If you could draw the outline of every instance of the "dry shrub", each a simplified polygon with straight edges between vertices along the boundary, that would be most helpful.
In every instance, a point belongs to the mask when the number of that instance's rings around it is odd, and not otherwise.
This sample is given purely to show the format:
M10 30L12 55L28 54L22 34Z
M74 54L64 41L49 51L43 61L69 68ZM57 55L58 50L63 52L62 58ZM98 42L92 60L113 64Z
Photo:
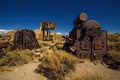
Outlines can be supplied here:
M120 52L114 50L110 50L109 52L108 50L108 58L110 58L110 60L120 62Z
M3 57L0 61L0 66L14 66L23 64L27 63L32 60L34 56L33 53L34 52L30 52L32 51L25 49L27 50L21 50L23 51L18 50L12 51L7 52L5 56L3 56Z
M41 60L41 63L38 67L38 72L42 74L50 80L54 80L52 79L57 80L63 80L64 77L66 73L67 73L75 68L74 64L75 65L79 61L77 57L76 59L76 57L61 50L60 51L56 51L52 54L45 55Z
M108 37L108 47L107 45L108 49L108 53L104 60L104 62L110 66L110 68L118 69L120 66L120 37L119 39L120 35L119 33L115 33L117 34L109 34Z
M65 76L64 80L109 80L109 78L110 77L106 76L106 73L102 73L102 75L100 72L96 72L96 70L94 73L87 71L83 72L79 71L74 70L76 71L71 71Z
M40 52L46 54L44 53L48 53L48 48L44 47L41 47L40 50Z
M40 43L41 46L47 47L51 45L51 44L47 42Z
M105 59L104 60L105 63L109 65L109 67L114 69L118 69L120 65L120 52L115 50L109 50L107 55Z

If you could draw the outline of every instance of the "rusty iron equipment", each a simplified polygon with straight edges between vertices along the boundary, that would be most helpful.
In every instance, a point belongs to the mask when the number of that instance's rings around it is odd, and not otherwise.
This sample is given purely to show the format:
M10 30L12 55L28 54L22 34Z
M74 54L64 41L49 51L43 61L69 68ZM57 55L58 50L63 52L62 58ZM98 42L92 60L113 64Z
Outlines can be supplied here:
M40 36L42 40L45 41L54 41L55 43L56 37L56 23L54 22L47 21L45 22L41 22L40 26L40 30L38 35L38 39ZM51 31L52 29L53 33Z
M19 30L15 33L14 37L13 42L14 45L12 46L16 49L31 49L29 50L34 49L40 48L40 47L36 38L35 33L31 30L23 29L25 30Z
M74 28L69 32L69 36L63 36L66 40L66 42L64 44L63 49L67 51L76 55L81 58L89 58L92 62L95 59L101 60L103 58L101 57L105 55L107 50L106 49L107 46L106 45L107 41L106 43L107 37L107 32L106 30L102 30L100 25L97 21L93 20L88 20L87 22L87 14L85 13L81 13L81 14L77 16L78 17L74 20L73 25L74 23Z

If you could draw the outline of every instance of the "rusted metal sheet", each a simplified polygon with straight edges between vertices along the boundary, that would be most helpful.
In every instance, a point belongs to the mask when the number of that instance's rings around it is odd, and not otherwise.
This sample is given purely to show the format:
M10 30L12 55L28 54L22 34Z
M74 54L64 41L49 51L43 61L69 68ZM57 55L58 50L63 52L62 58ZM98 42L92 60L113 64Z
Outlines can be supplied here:
M32 30L28 30L27 29L23 30L19 30L15 33L13 42L14 44L14 48L23 49L35 49L40 47L37 40L35 35L33 31Z
M64 47L69 47L65 49L70 49L66 51L68 51L72 53L77 55L78 57L83 58L90 58L92 60L94 59L94 55L96 55L96 59L101 59L104 54L105 56L106 52L106 48L107 32L106 30L102 30L100 25L97 21L93 20L86 21L87 17L87 14L83 13L81 13L85 15L79 16L77 17L73 23L74 25L74 27L69 34L68 38L66 39L67 41L64 46ZM73 46L77 48L73 48L76 50L71 50L71 46L72 48ZM67 46L66 45L67 43Z

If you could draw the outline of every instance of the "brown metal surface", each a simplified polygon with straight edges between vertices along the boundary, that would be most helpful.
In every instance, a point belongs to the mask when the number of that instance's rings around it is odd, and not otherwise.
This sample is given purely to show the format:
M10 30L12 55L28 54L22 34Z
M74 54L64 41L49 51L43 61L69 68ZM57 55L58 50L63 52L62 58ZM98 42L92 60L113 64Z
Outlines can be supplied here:
M14 44L14 48L17 49L15 48L22 49L35 49L40 47L37 40L35 35L33 31L32 30L28 30L24 29L26 30L20 30L15 33L13 42Z
M90 21L86 21L83 25L83 28L86 28L88 30L89 29L93 29L91 30L96 29L100 29L101 27L99 23L97 21L93 20L88 20Z
M81 19L77 17L73 23L74 25L74 27L69 34L69 37L66 39L67 41L64 46L64 48L65 50L70 52L71 53L76 54L78 57L83 58L90 58L92 61L94 58L94 54L96 58L97 59L101 59L103 55L104 56L106 53L106 49L107 31L105 30L101 30L101 26L100 25L97 21L93 20L86 21L80 20ZM77 48L73 48L76 50L71 50L72 45L73 46Z
M79 15L79 19L82 21L86 21L87 19L87 14L86 13L82 13Z

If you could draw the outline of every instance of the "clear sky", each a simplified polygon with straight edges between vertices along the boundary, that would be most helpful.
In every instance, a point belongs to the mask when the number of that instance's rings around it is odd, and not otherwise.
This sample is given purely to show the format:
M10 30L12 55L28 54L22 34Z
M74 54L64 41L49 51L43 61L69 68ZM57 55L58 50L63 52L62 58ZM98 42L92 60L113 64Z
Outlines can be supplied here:
M113 33L120 32L120 0L0 0L0 29L11 30L18 29L33 29L31 30L39 29L40 25L40 22L45 21L49 21L56 22L57 24L57 32L64 33L69 33L70 29L71 31L73 27L73 22L77 15L82 12L86 12L88 15L88 20L97 20L101 25L102 29L104 29L108 30L109 33Z

